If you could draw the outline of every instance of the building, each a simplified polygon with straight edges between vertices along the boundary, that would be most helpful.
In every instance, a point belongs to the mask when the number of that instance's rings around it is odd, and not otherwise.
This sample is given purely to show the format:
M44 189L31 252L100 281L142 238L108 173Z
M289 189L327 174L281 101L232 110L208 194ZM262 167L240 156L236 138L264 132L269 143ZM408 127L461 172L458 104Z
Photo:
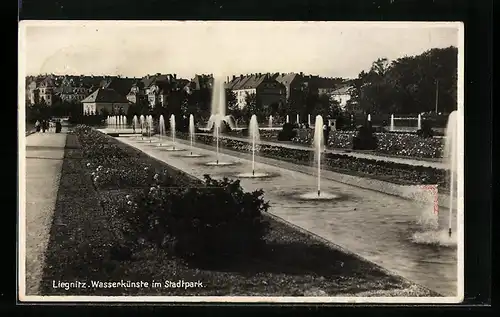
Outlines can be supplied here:
M285 86L277 81L273 75L269 74L255 73L257 74L245 75L240 75L239 77L233 76L233 78L230 82L226 84L226 88L232 91L236 96L237 104L240 109L244 108L246 105L246 99L247 95L255 94L257 104L265 108L275 104L286 102L286 90Z
M338 102L341 108L341 109L345 109L347 103L351 98L352 91L353 87L350 85L345 85L341 87L334 90L330 95L332 99Z
M82 101L84 114L99 114L105 112L111 115L123 114L125 115L128 111L130 104L126 97L120 94L113 89L107 88L99 88Z
M183 89L185 90L187 94L192 94L197 91L206 90L211 90L213 86L214 80L214 78L212 74L207 75L205 74L199 74L195 75L193 79L186 84L185 84Z
M136 81L132 86L129 92L126 96L127 100L133 104L137 104L140 100L144 100L145 97L144 84L142 81Z
M146 96L150 107L153 108L157 106L166 107L168 104L168 98L173 92L180 91L182 87L177 80L176 74L171 74L163 75L159 73L151 77L150 74L141 80L141 84L144 88L144 96ZM140 88L136 84L136 88L134 88L134 94L140 93Z
M299 74L295 73L283 73L276 76L276 80L280 83L285 86L286 90L286 100L289 101L297 100L301 100L301 94L304 89L304 77L302 73Z
M35 98L41 103L43 103L49 106L51 106L53 103L55 93L54 89L56 88L54 83L51 77L49 76L47 77L46 77L39 83L37 88L38 92L38 98Z

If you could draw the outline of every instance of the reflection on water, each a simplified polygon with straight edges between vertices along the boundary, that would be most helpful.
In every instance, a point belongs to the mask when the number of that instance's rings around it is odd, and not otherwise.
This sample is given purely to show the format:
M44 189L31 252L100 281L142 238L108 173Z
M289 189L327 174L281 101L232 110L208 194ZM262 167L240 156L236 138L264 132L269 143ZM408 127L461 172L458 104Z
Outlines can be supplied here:
M316 178L310 175L279 167L256 163L256 168L261 172L270 173L276 176L269 178L241 178L241 184L245 189L250 191L262 188L265 192L265 199L270 201L271 205L269 212L327 239L395 273L447 296L455 296L457 289L457 262L456 235L449 240L447 230L447 211L434 215L432 206L420 204L400 198L323 179L321 185L322 191L335 195L336 199L326 200L314 200L290 199L290 197L315 192L317 184ZM201 178L206 172L216 178L248 172L251 168L251 161L219 153L220 160L240 163L232 166L219 166L215 168L203 165L214 160L215 152L197 147L197 152L206 157L187 159L148 146L131 138L121 140L145 151L154 157L161 159L168 159L168 164ZM289 163L283 163L284 168Z

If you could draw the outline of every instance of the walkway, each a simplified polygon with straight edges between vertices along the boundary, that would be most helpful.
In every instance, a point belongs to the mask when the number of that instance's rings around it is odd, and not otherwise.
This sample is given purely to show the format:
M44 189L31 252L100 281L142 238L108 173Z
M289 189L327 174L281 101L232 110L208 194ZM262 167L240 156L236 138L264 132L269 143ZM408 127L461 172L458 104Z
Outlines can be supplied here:
M284 164L278 167L256 161L256 172L268 172L275 177L260 179L241 178L241 184L245 190L250 191L261 188L265 191L265 199L270 201L271 205L269 212L289 222L316 234L389 270L408 279L445 295L453 296L457 289L457 259L456 248L452 246L457 237L453 236L451 242L444 238L443 243L452 243L439 249L426 243L439 241L446 230L428 230L418 221L428 219L435 219L441 229L447 228L447 213L439 213L436 220L431 205L426 206L401 198L324 179L321 182L322 192L335 194L340 197L332 201L305 201L298 198L301 194L310 192L315 193L317 188L317 177L290 169ZM237 162L237 165L216 167L203 164L215 161L214 149L202 146L195 148L196 152L206 156L198 158L186 158L181 155L189 152L173 152L157 146L158 141L152 143L133 137L119 137L118 140L141 150L153 157L163 161L196 177L202 178L205 173L217 178L226 176L232 178L238 177L238 173L251 172L251 160L219 152L220 162ZM187 145L187 141L179 140L181 144Z
M334 149L334 150L328 148L326 152L350 156L352 157L368 159L391 162L410 165L431 167L439 169L443 169L447 168L445 163L441 161L432 161L398 157L378 155L377 154L356 152L345 152L345 150ZM310 150L312 148L304 145L285 142L270 141L266 140L261 140L260 143L275 146L279 146L288 148L292 149L305 150ZM248 139L246 138L231 136L221 136L224 138L248 142ZM208 135L212 136L212 134L206 133L200 133L200 135Z
M25 172L26 190L25 229L25 257L26 261L25 274L26 281L25 290L25 295L39 295L39 286L41 281L44 262L44 256L47 246L57 197L66 140L65 127L61 133L35 133L26 137ZM24 215L21 210L21 217Z

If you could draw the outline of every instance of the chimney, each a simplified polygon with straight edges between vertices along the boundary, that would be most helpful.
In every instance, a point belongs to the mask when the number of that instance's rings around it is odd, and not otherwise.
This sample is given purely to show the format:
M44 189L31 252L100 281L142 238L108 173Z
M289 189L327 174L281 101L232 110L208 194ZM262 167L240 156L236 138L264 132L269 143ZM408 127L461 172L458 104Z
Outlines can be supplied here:
M174 75L173 73L173 78L176 79L177 78L175 73Z
M300 76L303 76L304 75L303 72L300 72Z
M233 82L236 78L236 77L234 74L232 78L233 78Z
M243 75L241 73L240 75L240 79L243 79Z

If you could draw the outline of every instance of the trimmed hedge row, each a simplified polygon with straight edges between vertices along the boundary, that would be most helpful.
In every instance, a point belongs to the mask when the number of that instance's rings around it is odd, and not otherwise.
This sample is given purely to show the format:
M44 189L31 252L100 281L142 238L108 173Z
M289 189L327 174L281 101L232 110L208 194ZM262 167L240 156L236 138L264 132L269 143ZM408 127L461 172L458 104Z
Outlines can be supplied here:
M448 191L448 184L445 170L422 166L417 166L386 161L361 158L357 158L352 156L332 153L324 153L323 160L325 168L334 171L348 174L354 172L354 173L363 174L368 177L382 178L388 181L401 184L412 185L437 184L441 190ZM300 164L309 165L314 154L312 150L306 150L292 149L284 147L265 144L260 144L258 147L259 155ZM251 152L251 146L248 142L226 138L221 138L219 141L219 146L242 152ZM197 135L197 140L208 145L213 145L214 141L212 136L206 135Z

